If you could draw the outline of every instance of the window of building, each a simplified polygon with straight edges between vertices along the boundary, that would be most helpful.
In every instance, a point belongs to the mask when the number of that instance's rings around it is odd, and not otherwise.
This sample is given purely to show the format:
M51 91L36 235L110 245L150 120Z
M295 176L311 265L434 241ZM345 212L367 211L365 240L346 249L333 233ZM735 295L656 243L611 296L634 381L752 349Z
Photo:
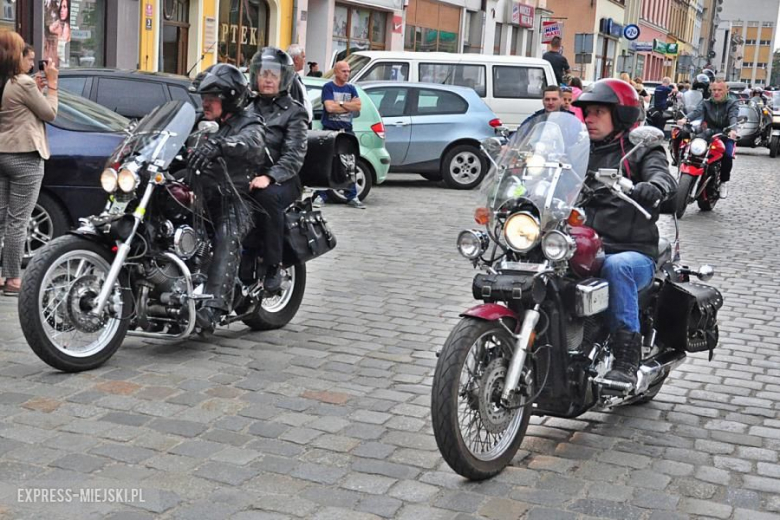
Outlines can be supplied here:
M16 2L12 0L3 0L0 3L2 6L2 13L0 13L0 28L14 31L16 28Z
M756 41L755 39L746 39L745 41L745 45L755 45Z
M409 51L424 52L457 52L457 33L428 28L406 25L405 50Z
M463 49L459 47L461 24L461 8L429 0L404 0L409 3L406 12L406 25L405 50L412 51L421 51L458 52ZM472 45L480 45L481 39L472 38ZM472 23L471 29L477 30Z
M770 22L772 21L768 22L762 22L762 27L774 27L774 22Z
M767 46L771 45L771 40L760 40L758 45Z
M420 115L460 114L465 113L468 109L468 103L458 95L447 91L423 89L419 89L418 94L416 113Z
M756 21L751 21L747 23L748 27L759 27L760 25L760 23Z
M218 60L224 62L239 66L248 66L253 55L264 46L268 45L269 9L265 0L220 0Z
M473 65L441 63L419 63L418 75L420 82L430 82L434 83L456 85L469 87L474 89L480 97L485 97L486 93L486 73L485 66L481 65Z
M334 11L333 38L333 49L339 52L336 57L337 61L345 59L352 52L360 50L384 50L386 46L388 16L386 12L337 4Z
M768 65L767 63L759 62L757 64L757 68L762 69L766 69Z
M743 68L752 68L753 66L753 62L743 62Z
M541 99L543 96L543 90L547 85L544 69L520 66L503 66L493 65L493 97L498 98L525 99Z

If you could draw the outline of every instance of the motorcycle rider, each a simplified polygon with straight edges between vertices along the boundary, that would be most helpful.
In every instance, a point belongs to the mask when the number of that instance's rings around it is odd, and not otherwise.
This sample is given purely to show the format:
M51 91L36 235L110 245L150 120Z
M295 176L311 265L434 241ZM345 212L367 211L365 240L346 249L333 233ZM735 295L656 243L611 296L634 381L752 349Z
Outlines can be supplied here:
M672 164L676 166L679 162L680 143L685 139L690 139L690 132L683 127L672 132L672 138L670 142L670 153L672 160ZM696 76L690 90L701 92L703 99L709 99L711 95L710 90L710 85L711 81L710 76L711 72L708 68L704 71ZM683 101L686 99L683 96ZM708 74L703 73L708 72Z
M659 232L656 226L660 203L673 195L676 189L676 181L670 173L665 151L660 144L654 147L639 149L622 163L623 175L634 182L634 188L630 196L651 214L652 218L648 220L631 205L605 189L599 189L601 183L589 178L587 184L595 192L584 206L591 225L602 238L606 257L600 276L609 281L609 307L607 312L612 341L610 346L615 360L605 379L635 385L641 354L638 293L652 282L655 270L654 258L658 255ZM622 157L633 147L628 139L628 132L639 124L642 112L641 100L633 86L619 79L602 79L590 85L573 104L583 109L586 125L591 142L591 153L588 170L596 171L600 168L619 168Z
M716 78L710 86L712 97L703 101L694 111L678 121L678 124L684 124L688 121L692 121L703 117L708 129L722 133L724 128L731 127L728 136L724 136L723 141L726 148L721 161L721 170L720 177L721 181L720 198L727 198L727 192L726 184L730 179L730 175L733 165L733 160L737 131L735 127L738 121L739 107L737 100L729 98L727 85L724 79Z
M248 194L247 185L258 162L262 161L265 135L261 117L244 109L248 93L248 83L242 72L234 66L227 64L217 64L208 68L194 80L191 88L201 96L203 107L203 119L218 122L219 130L206 141L189 152L188 166L193 177L203 172L199 177L202 184L214 232L213 241L214 255L208 270L208 277L204 291L214 297L205 301L197 316L198 325L205 331L213 331L220 315L228 310L227 300L238 266L239 242L241 238L241 221L242 191ZM227 165L227 174L214 164L221 156Z
M298 173L304 161L307 149L308 115L303 105L292 98L288 92L296 75L293 59L286 53L277 47L265 47L253 56L250 66L250 87L258 93L251 106L250 111L265 121L265 148L256 168L256 175L249 184L252 199L261 207L257 215L257 226L245 240L242 258L242 277L253 268L258 254L262 249L265 272L264 289L271 293L279 291L282 285L281 267L283 251L285 209L301 195L302 187Z

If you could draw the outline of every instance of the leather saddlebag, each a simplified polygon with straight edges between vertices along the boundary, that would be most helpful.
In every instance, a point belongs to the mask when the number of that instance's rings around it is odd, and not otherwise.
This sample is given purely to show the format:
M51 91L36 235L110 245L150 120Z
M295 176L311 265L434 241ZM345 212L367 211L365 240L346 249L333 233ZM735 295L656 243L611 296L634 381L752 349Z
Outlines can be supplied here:
M723 306L723 299L721 294L715 287L693 282L682 282L678 283L666 283L662 290L658 307L656 325L660 340L665 344L679 350L687 352L697 352L709 350L711 359L719 338L717 319L717 311Z
M312 210L311 199L307 198L290 206L285 213L285 221L283 262L285 266L306 262L324 254L336 247L336 239L320 211Z
M309 130L308 135L308 147L304 163L299 173L299 177L303 185L314 188L347 189L355 182L355 175L356 159L360 153L358 139L353 135L342 132L323 130Z

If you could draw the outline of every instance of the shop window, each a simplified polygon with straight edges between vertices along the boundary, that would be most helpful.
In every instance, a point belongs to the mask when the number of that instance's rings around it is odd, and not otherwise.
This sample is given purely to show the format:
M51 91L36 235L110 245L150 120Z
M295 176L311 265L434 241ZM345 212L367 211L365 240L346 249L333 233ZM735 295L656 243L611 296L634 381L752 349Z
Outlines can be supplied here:
M371 89L368 93L369 97L376 107L382 117L396 117L403 116L405 112L408 95L408 88L379 88L377 89Z
M458 85L473 88L481 98L486 96L486 73L485 66L481 65L450 64L448 63L420 63L418 70L419 81L441 84Z
M269 9L265 0L220 0L219 7L219 61L239 66L248 66L253 55L263 47L268 45L269 15Z
M382 62L373 66L366 75L360 78L361 81L407 81L409 77L409 67L408 63L387 62Z
M44 52L42 58L51 60L61 68L90 67L105 67L104 49L105 31L105 0L52 0L46 4L44 16Z
M419 89L416 113L420 115L462 114L468 110L468 103L462 98L456 94L450 92L437 90Z
M525 99L541 99L543 96L543 91L547 84L544 69L519 66L503 66L493 65L493 97L498 98Z
M333 37L333 48L336 53L336 61L343 60L353 52L361 50L382 50L386 49L387 27L387 13L373 10L336 4L334 11Z
M458 33L428 28L418 27L407 25L405 35L405 43L404 48L406 51L427 52L457 52L458 44Z

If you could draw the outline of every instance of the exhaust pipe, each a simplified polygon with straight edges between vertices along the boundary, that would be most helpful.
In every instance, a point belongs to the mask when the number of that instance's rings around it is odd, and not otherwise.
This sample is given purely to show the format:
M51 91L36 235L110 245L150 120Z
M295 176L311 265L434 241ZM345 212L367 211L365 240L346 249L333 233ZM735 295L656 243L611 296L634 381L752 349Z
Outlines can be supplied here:
M662 377L669 373L678 366L685 360L686 356L684 352L673 350L668 350L640 365L637 382L636 391L637 395L644 393L655 383Z

